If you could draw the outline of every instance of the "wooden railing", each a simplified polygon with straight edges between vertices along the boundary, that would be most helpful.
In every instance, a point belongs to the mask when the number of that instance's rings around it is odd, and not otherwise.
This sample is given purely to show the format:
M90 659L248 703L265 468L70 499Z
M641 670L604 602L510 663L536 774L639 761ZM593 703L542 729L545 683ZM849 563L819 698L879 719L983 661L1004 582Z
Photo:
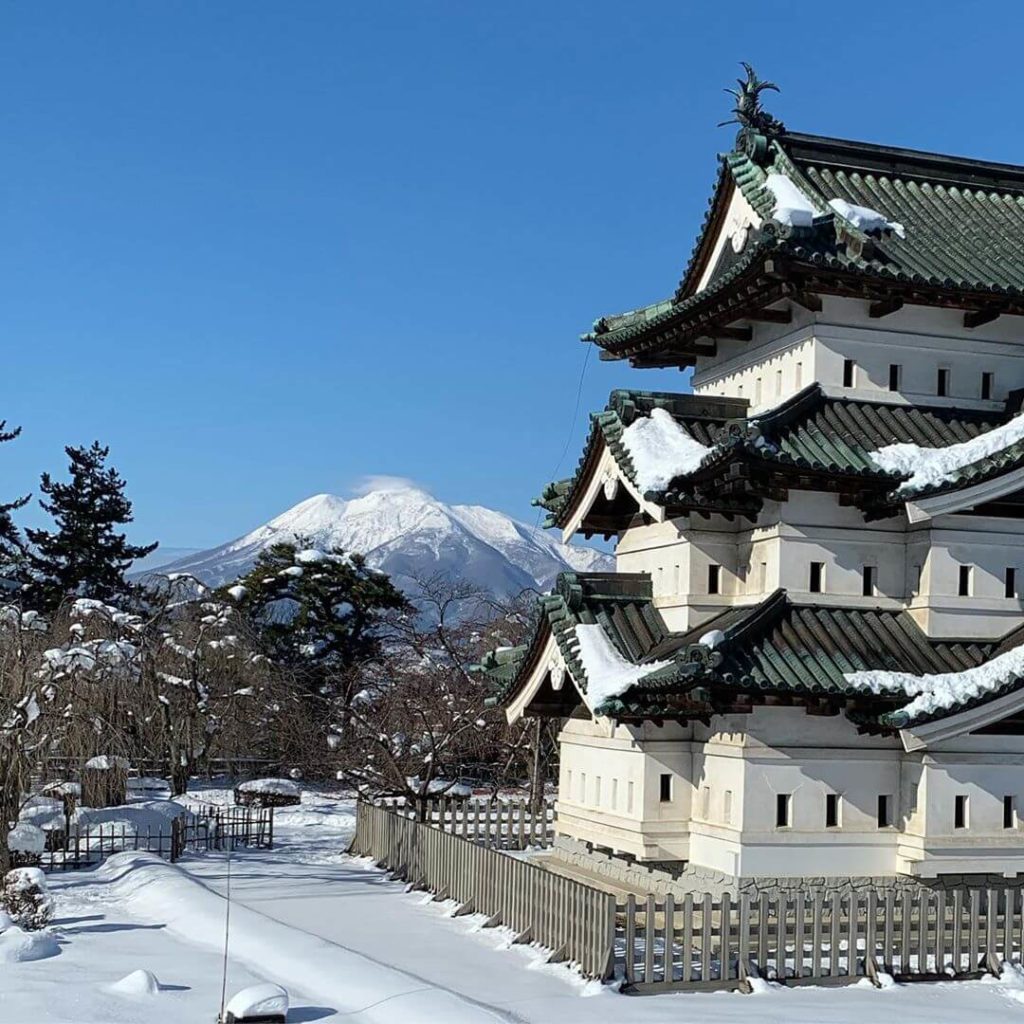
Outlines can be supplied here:
M453 899L460 904L457 914L477 912L487 916L486 926L504 925L516 932L515 942L536 942L552 951L551 960L574 962L586 976L605 978L613 971L615 901L613 896L449 832L422 823L385 807L360 802L357 809L357 828L350 852L370 857L400 877L436 894L435 899Z
M921 888L883 895L851 891L829 897L796 895L787 898L710 896L637 900L632 896L617 906L616 953L626 984L638 990L741 988L750 976L760 976L788 984L842 984L867 976L876 982L883 971L900 980L947 980L1000 972L1002 962L1021 957L1024 923L1021 888L934 890Z
M495 849L512 850L524 850L532 847L546 848L552 845L555 826L554 802L547 801L539 807L534 807L528 800L474 798L460 799L442 796L419 801L397 800L383 802L402 816L419 820L480 845Z

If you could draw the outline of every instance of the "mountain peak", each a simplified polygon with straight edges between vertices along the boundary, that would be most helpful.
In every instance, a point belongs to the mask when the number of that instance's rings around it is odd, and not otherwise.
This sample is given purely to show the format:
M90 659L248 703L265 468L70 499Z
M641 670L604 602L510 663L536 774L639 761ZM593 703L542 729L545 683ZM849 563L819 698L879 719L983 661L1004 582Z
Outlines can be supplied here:
M364 555L371 566L389 573L406 590L414 593L416 580L443 574L461 578L499 596L511 596L525 589L547 590L560 570L609 570L613 564L612 556L591 548L564 545L541 530L483 506L446 505L410 480L377 477L367 479L380 484L350 499L323 492L303 500L251 532L218 547L183 558L148 571L191 573L213 587L233 581L252 567L261 552L274 543L301 540L322 548L336 547Z

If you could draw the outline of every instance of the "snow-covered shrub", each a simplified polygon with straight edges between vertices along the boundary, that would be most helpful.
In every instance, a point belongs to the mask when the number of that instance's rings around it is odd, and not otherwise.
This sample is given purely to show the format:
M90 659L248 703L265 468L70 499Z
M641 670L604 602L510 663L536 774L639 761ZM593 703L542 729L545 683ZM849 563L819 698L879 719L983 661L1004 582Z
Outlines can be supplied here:
M0 908L11 918L15 925L26 931L40 930L48 925L53 915L53 901L47 890L45 877L39 868L23 868L12 869L4 877L3 885L0 889Z

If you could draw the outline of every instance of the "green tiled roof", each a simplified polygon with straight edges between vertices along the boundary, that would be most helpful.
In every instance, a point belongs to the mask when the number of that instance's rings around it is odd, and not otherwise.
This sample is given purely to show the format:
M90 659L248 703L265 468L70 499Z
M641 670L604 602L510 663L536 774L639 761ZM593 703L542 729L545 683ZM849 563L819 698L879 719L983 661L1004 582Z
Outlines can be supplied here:
M869 454L891 443L912 443L927 447L945 447L966 441L1006 421L1015 410L1009 406L1000 413L942 407L913 406L830 396L815 383L769 412L745 418L745 401L636 391L614 391L606 410L593 416L591 434L573 477L550 484L535 503L549 510L546 526L565 526L571 507L587 486L603 445L609 449L625 478L635 483L635 469L622 440L623 430L639 416L649 415L654 406L666 408L687 432L714 451L695 472L673 481L667 491L647 493L646 499L674 510L722 508L726 491L735 484L729 468L739 462L788 475L811 489L825 481L843 477L856 492L861 506L875 514L886 514L909 497L967 486L1024 464L1024 441L951 474L948 482L913 492L897 492L901 477L881 470ZM736 497L736 509L755 508Z
M587 687L586 671L578 656L578 648L574 630L577 624L599 624L611 642L624 658L635 664L662 660L678 648L678 635L670 632L652 602L650 577L645 574L613 573L560 573L552 592L539 598L540 617L534 636L528 646L493 652L479 666L492 684L496 701L507 702L524 680L524 673L532 665L532 656L539 653L550 634L554 638L570 672L584 693Z
M1024 312L1024 168L789 132L768 138L747 136L740 149L723 156L720 175L700 236L678 289L671 298L625 315L603 317L584 338L599 344L607 358L633 358L666 348L682 363L693 361L686 343L770 303L795 292L813 279L812 290L878 296L905 293L916 303ZM696 291L726 209L732 185L739 189L764 222L737 257L726 248L705 289ZM771 219L775 199L764 183L771 172L786 174L822 213L809 228L784 226ZM865 233L830 210L830 198L872 208L905 228L904 236L890 230ZM772 275L763 275L766 257L773 259Z

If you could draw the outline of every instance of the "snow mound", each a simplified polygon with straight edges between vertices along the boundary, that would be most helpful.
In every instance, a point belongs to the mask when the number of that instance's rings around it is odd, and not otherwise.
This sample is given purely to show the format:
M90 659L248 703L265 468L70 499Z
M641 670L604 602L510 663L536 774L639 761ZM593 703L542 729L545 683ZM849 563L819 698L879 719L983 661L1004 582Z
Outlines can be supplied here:
M146 997L158 994L161 990L160 984L155 974L148 970L142 969L137 969L124 977L108 986L108 990L120 995L135 997Z
M84 765L84 769L93 770L102 770L104 771L118 769L127 770L130 765L128 760L122 757L109 755L98 755L87 760Z
M277 778L267 778L245 781L238 786L239 792L269 794L288 797L301 797L300 787L292 780Z
M830 207L841 217L857 228L865 232L878 231L891 231L901 238L905 238L905 228L901 223L888 220L883 214L868 207L860 206L838 198L833 198L828 201Z
M726 639L725 634L721 629L713 629L703 634L699 639L698 644L714 649L718 647Z
M787 175L782 173L769 173L764 184L775 197L775 203L772 213L773 219L784 225L802 227L811 227L814 218L820 212Z
M613 645L600 624L576 624L575 634L578 645L578 657L583 666L587 679L586 703L592 711L611 698L621 695L645 675L671 664L666 661L635 665L625 659Z
M36 961L56 956L60 953L60 948L56 940L48 930L28 932L15 925L11 925L0 934L0 963L5 964Z
M8 832L8 845L10 850L24 854L42 854L45 848L45 833L35 825L25 822L20 822Z
M277 1015L286 1016L289 1006L288 992L282 987L271 982L244 988L233 996L225 1008L225 1013L232 1015L237 1019L246 1018L257 1018L265 1016Z
M113 828L115 836L122 828L128 836L149 831L155 833L161 831L170 832L172 819L192 814L187 808L172 800L146 800L131 804L102 808L78 808L72 817L72 824L81 828L98 829L101 825L105 830Z
M913 443L901 443L885 446L871 453L870 457L884 471L898 473L908 477L901 483L897 493L904 493L949 482L952 475L961 469L1007 448L1024 438L1024 414L1019 414L1007 423L981 434L967 441L939 448L923 447Z
M662 408L653 408L650 416L638 418L623 431L622 442L629 454L634 466L636 483L642 493L665 490L673 479L694 472L712 450L698 442L678 424L668 411Z

